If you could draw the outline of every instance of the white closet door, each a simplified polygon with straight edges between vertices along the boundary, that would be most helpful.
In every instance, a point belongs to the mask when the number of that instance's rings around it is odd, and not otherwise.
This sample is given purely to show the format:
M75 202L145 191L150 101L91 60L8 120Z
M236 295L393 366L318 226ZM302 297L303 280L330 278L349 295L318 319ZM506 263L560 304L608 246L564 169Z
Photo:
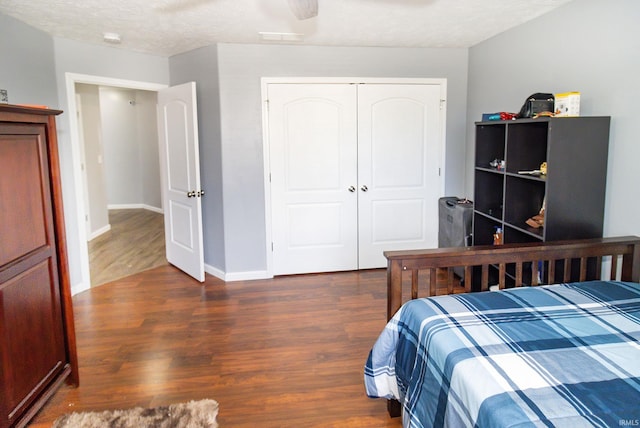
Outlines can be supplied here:
M442 193L442 184L439 172L442 142L440 100L440 85L388 85L367 84L359 85L358 124L359 262L359 269L386 267L383 250L401 250L437 247L438 221L437 202Z
M356 90L355 85L333 84L269 84L268 89L268 117L270 154L273 252L273 271L274 275L357 269L357 176L356 171L357 157Z

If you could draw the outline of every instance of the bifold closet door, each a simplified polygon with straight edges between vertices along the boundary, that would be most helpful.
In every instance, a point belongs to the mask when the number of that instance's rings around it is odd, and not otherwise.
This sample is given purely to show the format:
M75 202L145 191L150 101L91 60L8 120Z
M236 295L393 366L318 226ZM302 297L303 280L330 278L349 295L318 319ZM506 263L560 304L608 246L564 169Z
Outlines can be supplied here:
M441 135L440 85L384 84L367 84L358 86L358 189L359 269L386 267L383 251L428 248L438 248L438 200L442 191L439 170L441 155Z
M271 215L273 246L273 271L274 275L362 269L386 267L383 251L390 250L437 247L438 201L442 191L439 173L441 141L440 85L380 84L293 84L270 84L268 88L268 113L271 190Z
M274 275L349 270L358 269L357 250L357 169L356 85L340 84L278 84L269 86L268 92L269 108L269 129L273 249L273 271Z

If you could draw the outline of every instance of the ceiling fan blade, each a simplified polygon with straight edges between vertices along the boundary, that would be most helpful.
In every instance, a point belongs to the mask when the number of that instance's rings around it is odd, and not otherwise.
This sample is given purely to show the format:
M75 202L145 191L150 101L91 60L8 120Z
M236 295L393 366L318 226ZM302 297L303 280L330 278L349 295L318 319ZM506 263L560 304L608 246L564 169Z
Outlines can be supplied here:
M288 0L289 5L291 10L296 17L300 20L305 20L317 16L318 12L318 0Z

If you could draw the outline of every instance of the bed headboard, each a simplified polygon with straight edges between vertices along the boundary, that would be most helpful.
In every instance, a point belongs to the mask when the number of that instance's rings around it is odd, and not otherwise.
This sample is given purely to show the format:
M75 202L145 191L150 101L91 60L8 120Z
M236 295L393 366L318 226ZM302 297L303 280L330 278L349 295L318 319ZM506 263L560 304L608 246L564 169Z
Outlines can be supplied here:
M447 295L453 293L455 284L460 280L454 273L454 266L464 271L464 292L488 290L490 285L495 284L501 289L510 286L549 284L559 282L594 280L602 278L602 261L610 261L611 267L609 278L640 283L640 236L621 237L519 244L509 244L498 246L479 246L384 252L387 262L387 288L388 298L387 313L389 320L401 306L403 276L407 279L410 271L411 299L418 298L419 281L425 279L427 284L425 297L436 295L436 289L439 284L446 284Z

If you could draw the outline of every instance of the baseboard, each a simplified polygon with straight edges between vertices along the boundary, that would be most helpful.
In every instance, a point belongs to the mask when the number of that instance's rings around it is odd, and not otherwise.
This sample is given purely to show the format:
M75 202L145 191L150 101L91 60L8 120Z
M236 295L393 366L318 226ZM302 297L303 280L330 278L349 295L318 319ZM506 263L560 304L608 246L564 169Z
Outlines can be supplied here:
M269 275L267 271L252 271L242 272L226 273L219 269L205 263L205 272L214 276L226 282L241 281L257 280L264 279L270 279L274 276Z
M111 226L112 225L108 224L107 225L91 233L88 238L88 241L91 241L96 238L105 233L110 231L111 230Z
M155 212L163 214L164 213L163 209L145 204L109 204L107 207L108 210L112 210L135 209L144 209Z
M164 210L161 208L156 207L144 204L143 204L142 208L150 211L162 214L164 214Z
M224 280L225 280L225 273L221 270L210 265L206 264L204 266L205 272L219 279Z
M71 285L71 295L74 296L89 289L91 287L84 282L80 282L73 285Z

